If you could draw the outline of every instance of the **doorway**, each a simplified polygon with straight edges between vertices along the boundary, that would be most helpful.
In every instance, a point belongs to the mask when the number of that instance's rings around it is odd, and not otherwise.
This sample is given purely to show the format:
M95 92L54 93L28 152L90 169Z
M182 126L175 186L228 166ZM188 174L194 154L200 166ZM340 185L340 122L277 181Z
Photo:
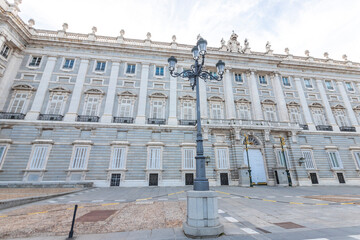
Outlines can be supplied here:
M149 174L149 186L158 186L158 174Z
M255 184L267 184L267 181L265 168L262 154L260 149L249 149L248 152L252 178L252 182ZM247 157L246 150L244 150L244 162L247 163Z
M228 174L229 173L220 173L220 179L221 185L229 185Z

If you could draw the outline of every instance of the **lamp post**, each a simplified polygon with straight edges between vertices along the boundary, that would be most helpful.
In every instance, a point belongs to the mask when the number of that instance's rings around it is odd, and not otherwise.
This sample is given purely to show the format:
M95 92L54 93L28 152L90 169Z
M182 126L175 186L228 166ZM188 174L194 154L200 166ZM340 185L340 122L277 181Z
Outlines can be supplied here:
M209 190L209 183L207 178L206 178L205 159L203 147L203 141L201 125L200 105L199 88L199 82L200 78L204 80L214 80L221 81L224 73L225 63L219 60L216 65L218 73L218 76L214 76L209 72L203 70L205 60L207 41L202 38L200 38L197 43L197 46L193 47L192 51L193 57L195 64L191 66L191 70L186 70L180 73L174 72L177 61L175 57L171 56L168 60L169 65L169 69L171 76L175 77L179 77L188 78L193 91L196 86L196 103L197 125L197 137L196 141L197 145L196 152L196 177L194 181L194 191L205 191ZM201 63L199 63L200 57L201 59Z
M284 147L283 147L285 144L285 140L284 138L280 136L280 142L282 154L283 157L286 170L288 181L289 186L292 186L292 182L289 169L288 168L286 159L285 154Z
M195 176L193 191L187 191L187 219L183 225L184 233L189 236L197 238L208 237L216 237L223 233L225 227L220 223L218 215L217 193L213 191L209 191L209 183L206 177L205 159L203 145L203 141L201 125L200 102L200 89L199 83L200 79L221 81L224 73L225 63L220 60L216 64L218 76L214 76L209 72L203 69L204 65L207 45L207 41L201 38L197 41L197 45L191 50L195 63L192 65L190 70L186 70L180 73L174 72L177 60L173 55L168 59L170 75L174 77L180 77L189 79L192 89L196 88L196 113L197 117L196 158L196 178Z
M245 147L247 156L248 170L250 183L250 187L253 187L253 185L251 173L251 169L249 159L248 149L248 145L251 144L248 140L248 135L246 134L244 134L245 138Z

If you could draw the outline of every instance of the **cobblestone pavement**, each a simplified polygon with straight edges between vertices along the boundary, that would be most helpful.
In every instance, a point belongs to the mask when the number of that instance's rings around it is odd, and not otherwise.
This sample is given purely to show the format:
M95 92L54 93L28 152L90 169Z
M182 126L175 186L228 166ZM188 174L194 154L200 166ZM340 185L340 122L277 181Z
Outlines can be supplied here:
M237 187L223 187L211 188L219 193L219 209L220 221L225 225L225 236L220 239L310 239L323 240L328 239L333 240L360 239L360 188L348 186L287 187L279 187L257 186L253 188ZM32 204L72 204L95 203L99 204L136 201L140 202L173 201L186 201L186 190L191 190L192 186L186 187L150 187L128 188L96 188L77 193ZM166 229L122 233L116 238L109 235L105 238L98 238L94 235L86 239L186 239L179 229L166 230ZM7 211L1 211L0 215L4 215ZM334 196L342 201L333 200ZM134 234L139 238L132 238Z

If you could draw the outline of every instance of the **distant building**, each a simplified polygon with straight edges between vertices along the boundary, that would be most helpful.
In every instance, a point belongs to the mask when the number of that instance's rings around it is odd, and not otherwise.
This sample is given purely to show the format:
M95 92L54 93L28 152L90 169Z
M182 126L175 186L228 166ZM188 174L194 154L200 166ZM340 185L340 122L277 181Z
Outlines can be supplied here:
M98 36L95 26L90 34L67 33L67 23L58 31L34 29L35 22L31 19L27 25L17 16L19 0L13 4L0 0L0 183L49 182L94 182L95 186L146 186L150 185L177 186L192 183L195 171L195 93L185 79L169 77L167 58L174 55L179 59L177 71L190 68L193 62L190 51L193 46L177 43L174 35L172 42L157 42L152 40L149 32L145 40L127 39L123 30L118 37ZM227 43L222 39L220 47L209 47L206 64L207 70L215 72L215 63L220 59L226 63L226 72L222 82L201 82L201 112L203 127L207 177L212 185L248 185L248 169L244 143L244 134L249 135L249 159L254 183L273 185L286 185L285 162L289 168L294 185L360 184L360 64L349 61L344 55L344 61L332 60L327 53L324 59L312 58L307 50L305 57L291 55L287 48L285 54L273 54L270 43L266 44L265 52L252 52L247 40L241 45L234 32ZM285 160L282 156L279 136L285 137Z

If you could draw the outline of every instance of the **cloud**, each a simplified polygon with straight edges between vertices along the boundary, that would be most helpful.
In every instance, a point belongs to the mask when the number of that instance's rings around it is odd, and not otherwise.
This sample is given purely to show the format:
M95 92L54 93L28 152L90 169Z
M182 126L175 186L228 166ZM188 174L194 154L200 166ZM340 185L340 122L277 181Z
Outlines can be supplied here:
M152 32L152 40L171 42L171 36L175 34L179 43L194 44L199 33L208 40L210 46L219 47L221 38L228 39L233 29L239 36L239 40L242 44L244 38L248 37L252 51L265 51L265 44L269 39L276 53L283 53L285 47L289 47L292 54L304 56L304 50L309 49L311 54L315 57L322 57L325 51L329 52L331 58L340 59L342 54L346 53L350 60L360 62L360 50L358 46L360 19L357 14L360 7L360 1L354 0L320 0L316 1L306 0L254 0L250 1L244 0L175 0L171 1L163 0L133 0L129 1L121 0L64 0L60 1L38 0L24 0L20 7L21 11L20 15L26 23L29 18L34 18L36 22L35 28L54 30L60 30L63 22L68 22L70 32L90 33L93 25L97 27L99 35L117 36L122 28L126 31L125 37L131 38L146 39L146 32Z

